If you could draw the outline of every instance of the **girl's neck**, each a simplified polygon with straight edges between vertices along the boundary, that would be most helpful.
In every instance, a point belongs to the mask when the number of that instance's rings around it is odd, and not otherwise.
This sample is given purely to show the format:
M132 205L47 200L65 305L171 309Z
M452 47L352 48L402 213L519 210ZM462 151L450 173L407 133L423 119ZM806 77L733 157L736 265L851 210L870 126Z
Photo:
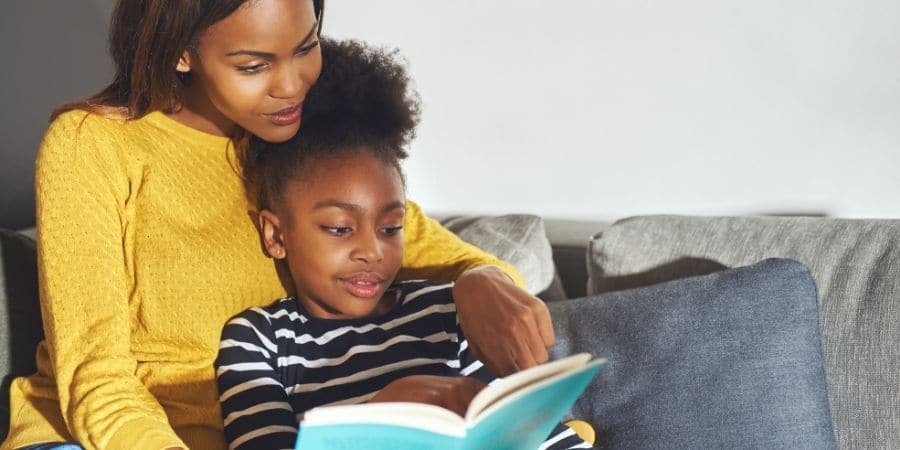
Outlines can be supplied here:
M183 90L183 102L177 110L167 115L171 118L185 125L203 132L218 136L230 136L235 124L230 120L219 112L219 110L210 102L208 97L202 92L196 92L200 89L193 88L189 86Z

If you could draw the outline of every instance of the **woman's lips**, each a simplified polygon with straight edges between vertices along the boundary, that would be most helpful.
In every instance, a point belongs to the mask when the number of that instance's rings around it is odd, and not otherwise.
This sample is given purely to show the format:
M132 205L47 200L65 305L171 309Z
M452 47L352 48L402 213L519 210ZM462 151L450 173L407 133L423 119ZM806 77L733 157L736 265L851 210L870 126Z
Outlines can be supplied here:
M353 295L360 298L369 299L376 297L380 293L383 282L379 277L371 276L353 276L340 279L344 285L345 289Z
M302 104L280 110L273 113L265 114L264 115L269 121L275 125L282 126L287 126L296 123L301 118Z

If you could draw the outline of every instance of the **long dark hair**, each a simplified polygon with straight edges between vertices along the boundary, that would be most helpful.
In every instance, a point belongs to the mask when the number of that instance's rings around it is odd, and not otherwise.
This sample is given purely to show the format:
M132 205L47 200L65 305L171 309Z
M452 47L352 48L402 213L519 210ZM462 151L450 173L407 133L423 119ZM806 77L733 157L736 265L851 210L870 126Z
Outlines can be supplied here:
M59 106L54 110L51 119L69 110L78 109L112 118L125 119L137 119L152 111L174 112L181 103L181 91L187 78L174 69L183 52L191 46L202 32L212 25L230 15L248 0L118 0L112 16L109 39L110 51L116 71L113 81L100 92L87 98ZM324 0L313 0L315 14L319 19L318 26L321 31Z

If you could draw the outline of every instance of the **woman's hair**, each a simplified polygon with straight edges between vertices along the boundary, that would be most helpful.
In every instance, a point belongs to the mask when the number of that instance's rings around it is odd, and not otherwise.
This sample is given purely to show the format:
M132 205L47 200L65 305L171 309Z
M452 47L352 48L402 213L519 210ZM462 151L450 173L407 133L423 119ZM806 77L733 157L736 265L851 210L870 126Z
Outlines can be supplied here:
M270 208L272 203L278 200L287 182L302 180L316 160L362 151L367 151L380 160L395 167L402 178L400 163L407 155L406 148L413 137L420 117L420 102L396 49L373 48L354 40L338 41L321 38L323 66L319 80L310 90L304 101L299 132L290 140L280 143L271 143L252 137L243 167L248 196L259 209Z
M207 28L230 15L248 0L118 0L112 16L109 39L110 51L115 67L115 75L112 83L100 92L88 98L61 105L54 110L52 118L68 110L79 109L109 117L123 119L135 119L153 111L174 112L180 104L181 88L189 81L190 74L179 74L175 69L178 61L186 49L194 48L198 38ZM320 32L324 0L312 0Z

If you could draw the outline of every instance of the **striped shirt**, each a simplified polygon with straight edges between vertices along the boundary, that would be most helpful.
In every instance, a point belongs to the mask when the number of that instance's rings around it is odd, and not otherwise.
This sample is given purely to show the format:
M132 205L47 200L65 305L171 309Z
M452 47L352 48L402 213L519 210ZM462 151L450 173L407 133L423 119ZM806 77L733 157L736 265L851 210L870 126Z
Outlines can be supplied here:
M223 329L219 352L215 365L226 439L231 449L293 449L302 413L317 406L361 403L367 401L390 382L409 375L473 376L489 382L495 378L469 352L460 328L452 295L452 284L430 281L413 281L394 284L385 295L396 295L397 301L393 308L381 316L356 319L318 319L307 313L293 297L282 299L267 307L250 309L230 320ZM591 448L570 429L560 424L553 431L542 449Z

